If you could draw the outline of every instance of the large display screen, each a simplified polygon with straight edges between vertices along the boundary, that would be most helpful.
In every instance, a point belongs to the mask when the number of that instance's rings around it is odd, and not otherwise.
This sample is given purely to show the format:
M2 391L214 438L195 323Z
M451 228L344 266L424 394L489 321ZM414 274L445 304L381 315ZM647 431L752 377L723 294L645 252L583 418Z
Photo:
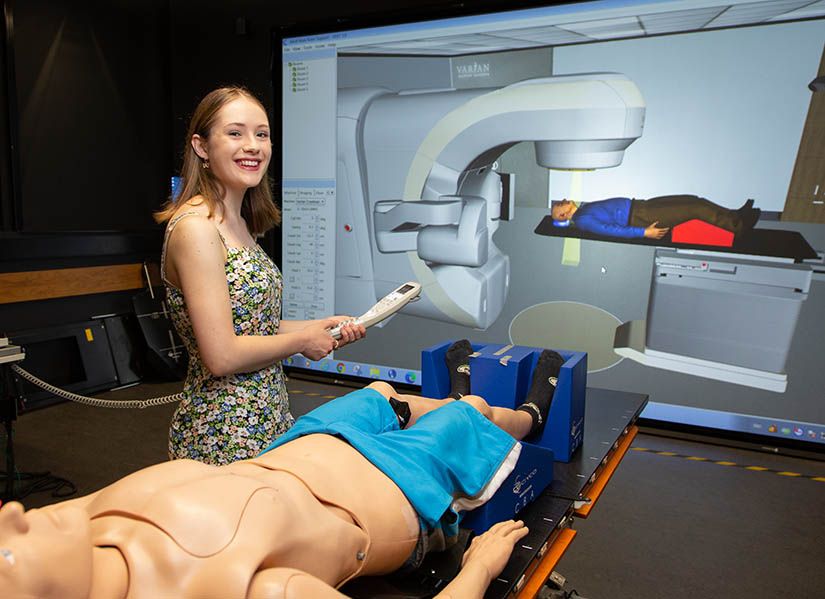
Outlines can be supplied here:
M422 284L421 298L353 344L316 363L296 355L286 361L291 367L413 384L420 383L420 350L452 338L588 352L588 385L649 394L651 401L643 416L658 420L825 444L825 289L821 250L825 249L825 142L821 133L825 92L813 92L808 84L825 70L825 4L802 1L605 1L497 13L276 38L282 106L283 318L310 319L335 314L359 315L408 280ZM612 197L638 200L685 195L704 198L743 217L760 211L755 227L730 232L712 218L695 218L658 239L624 239L554 226L550 202L568 198L578 207Z

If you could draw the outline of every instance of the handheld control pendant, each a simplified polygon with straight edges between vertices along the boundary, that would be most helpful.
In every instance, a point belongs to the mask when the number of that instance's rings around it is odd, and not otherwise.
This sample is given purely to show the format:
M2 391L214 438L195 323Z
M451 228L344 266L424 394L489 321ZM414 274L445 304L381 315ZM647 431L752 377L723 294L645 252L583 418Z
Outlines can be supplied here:
M421 285L417 282L407 282L384 297L365 313L351 321L344 322L331 329L330 333L335 340L341 338L341 327L347 324L360 324L369 327L390 317L419 295L421 291Z

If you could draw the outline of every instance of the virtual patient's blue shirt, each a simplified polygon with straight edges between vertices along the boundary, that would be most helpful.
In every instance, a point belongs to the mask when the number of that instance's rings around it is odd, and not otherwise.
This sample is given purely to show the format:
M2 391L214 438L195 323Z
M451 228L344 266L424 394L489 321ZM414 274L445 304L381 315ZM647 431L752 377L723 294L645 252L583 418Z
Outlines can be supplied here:
M432 529L436 528L456 497L473 497L479 494L497 471L516 442L514 438L495 425L469 404L459 401L450 402L420 417L412 427L401 430L395 413L387 400L374 389L362 389L331 401L299 418L293 427L269 446L264 453L299 437L315 433L329 434L341 437L397 484L427 526Z
M632 200L628 198L617 197L599 201L583 203L579 206L572 218L574 225L581 230L601 235L626 238L643 238L645 229L641 227L629 227L629 222Z

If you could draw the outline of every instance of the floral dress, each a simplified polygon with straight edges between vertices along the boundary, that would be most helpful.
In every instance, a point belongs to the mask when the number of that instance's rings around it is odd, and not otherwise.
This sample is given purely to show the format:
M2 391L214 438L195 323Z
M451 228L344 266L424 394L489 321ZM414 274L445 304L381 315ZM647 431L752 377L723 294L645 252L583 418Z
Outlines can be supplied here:
M293 424L281 363L277 362L260 370L218 377L211 374L201 359L182 292L165 280L165 256L168 239L178 220L198 212L186 212L177 216L168 224L161 261L162 275L167 291L167 301L174 326L189 353L188 371L183 390L184 396L172 419L169 440L169 458L187 458L215 465L225 464L255 456ZM239 335L273 335L277 333L281 314L282 277L277 267L260 247L229 247L221 235L227 254L225 266L235 333Z

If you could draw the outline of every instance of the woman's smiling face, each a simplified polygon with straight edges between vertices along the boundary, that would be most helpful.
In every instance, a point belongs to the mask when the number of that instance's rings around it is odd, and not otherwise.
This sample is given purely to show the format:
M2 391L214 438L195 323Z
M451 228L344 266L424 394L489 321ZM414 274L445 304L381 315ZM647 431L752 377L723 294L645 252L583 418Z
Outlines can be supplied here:
M199 156L209 161L209 167L214 175L225 187L228 191L243 192L258 185L266 174L272 152L268 118L264 109L255 101L243 95L227 103L219 112L206 140L198 135L193 136L192 143Z

